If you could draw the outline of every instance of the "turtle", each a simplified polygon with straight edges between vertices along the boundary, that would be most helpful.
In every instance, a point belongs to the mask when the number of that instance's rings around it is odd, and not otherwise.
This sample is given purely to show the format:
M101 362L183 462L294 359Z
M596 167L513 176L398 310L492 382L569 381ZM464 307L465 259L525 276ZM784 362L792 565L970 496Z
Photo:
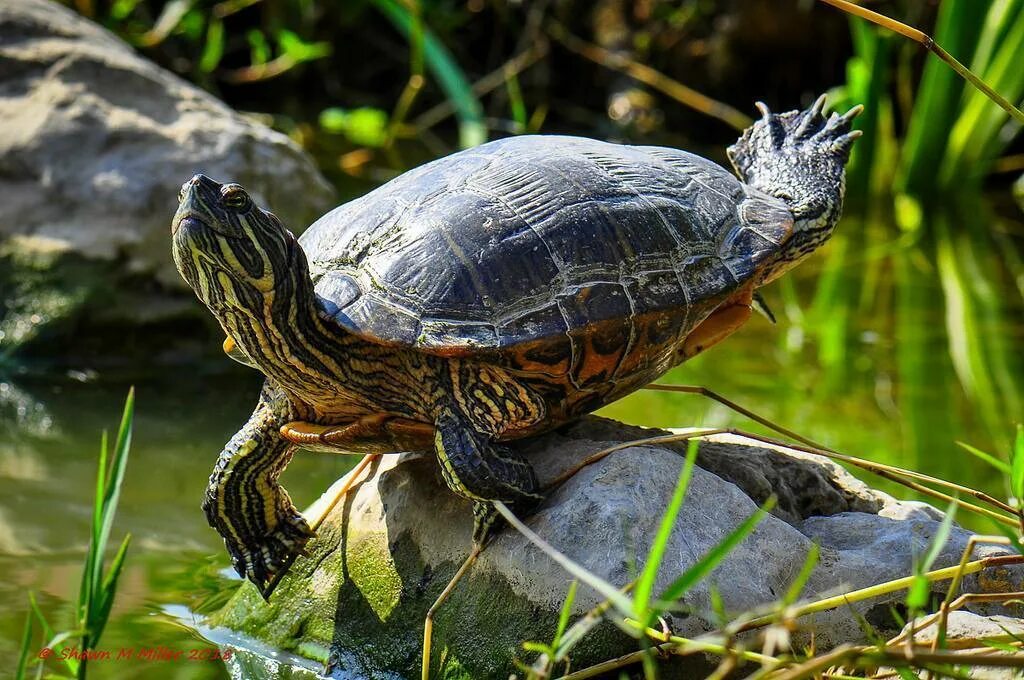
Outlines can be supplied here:
M314 533L277 480L298 447L364 453L434 450L447 487L473 504L475 544L480 545L497 528L494 502L500 501L519 514L529 514L544 498L533 468L510 442L543 433L617 400L726 337L744 324L758 304L758 292L829 239L841 214L846 163L858 131L851 126L861 107L825 116L823 96L805 110L776 114L758 102L761 115L727 151L734 173L698 155L667 147L623 145L574 136L528 135L500 139L426 163L327 213L296 238L274 214L260 207L243 187L198 174L183 184L171 228L173 257L180 274L221 325L228 355L266 375L253 415L227 443L215 463L202 505L210 525L222 536L235 568L266 596L269 582L299 554Z

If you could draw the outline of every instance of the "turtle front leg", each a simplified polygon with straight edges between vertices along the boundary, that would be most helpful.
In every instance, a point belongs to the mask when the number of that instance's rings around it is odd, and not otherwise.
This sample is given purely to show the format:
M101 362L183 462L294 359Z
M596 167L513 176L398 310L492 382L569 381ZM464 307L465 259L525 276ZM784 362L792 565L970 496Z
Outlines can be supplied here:
M285 419L280 399L274 399L270 389L266 387L250 419L226 445L213 470L202 506L210 524L222 537L236 571L254 584L265 598L268 594L267 587L278 570L285 568L303 548L313 533L306 521L277 481L296 450L295 445L281 436L279 429Z

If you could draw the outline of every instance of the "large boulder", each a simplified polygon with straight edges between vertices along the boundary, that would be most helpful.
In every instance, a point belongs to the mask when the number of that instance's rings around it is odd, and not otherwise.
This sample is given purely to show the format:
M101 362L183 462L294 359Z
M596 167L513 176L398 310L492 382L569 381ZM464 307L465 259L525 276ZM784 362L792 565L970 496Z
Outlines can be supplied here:
M0 349L24 343L49 330L51 337L113 325L157 323L199 306L183 306L184 287L174 268L169 249L169 224L180 185L196 172L243 183L262 204L270 204L292 229L301 229L332 205L333 192L307 155L286 137L232 111L220 101L146 60L106 30L49 0L21 0L0 5L0 203Z
M325 519L307 557L300 558L267 604L247 583L210 623L240 632L281 649L326 661L336 677L412 677L418 673L423 615L470 550L471 513L468 504L445 489L432 455L404 454L384 458ZM924 553L942 518L927 504L901 502L870 488L824 458L724 434L701 442L697 467L659 572L659 588L668 584L743 522L771 493L779 497L776 509L704 580L684 597L685 613L672 617L675 632L690 637L715 629L711 589L717 589L728 612L741 613L777 601L788 589L813 543L821 545L821 558L804 591L804 599L846 592L911 574L914 557ZM630 582L642 565L681 470L685 445L630 445L587 467L556 489L527 521L532 530L583 567L620 587ZM524 640L550 641L571 577L547 555L510 528L494 540L436 617L432 661L438 677L509 677ZM544 483L599 449L658 433L593 417L521 445ZM885 634L900 628L891 612L900 609L904 592L895 593L806 617L797 644L813 639L819 650L864 637L857 613ZM605 623L574 650L573 669L637 649L636 642ZM957 563L970 533L956 527L935 564L939 567ZM582 585L572 610L577 617L599 602L597 593ZM674 663L683 677L706 668L707 659L690 657ZM977 593L988 587L972 575L963 588ZM314 517L326 506L330 491L309 512ZM1003 585L1018 578L1013 574L997 580Z

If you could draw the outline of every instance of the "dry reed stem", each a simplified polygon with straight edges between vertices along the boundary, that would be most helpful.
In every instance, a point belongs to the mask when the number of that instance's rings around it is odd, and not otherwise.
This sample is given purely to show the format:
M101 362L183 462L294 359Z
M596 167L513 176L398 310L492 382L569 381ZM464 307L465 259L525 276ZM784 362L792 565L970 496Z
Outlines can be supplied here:
M696 394L709 398L782 435L790 438L810 448L805 448L744 431L730 429L727 433L736 434L774 445L823 456L851 464L902 484L910 486L900 479L895 479L884 472L944 487L953 491L975 498L1014 515L1018 515L1017 509L983 492L968 487L913 471L844 454L781 426L762 416L713 391L701 386L681 385L649 385L644 388L654 391L666 391ZM911 486L914 490L929 494L948 502L952 499L948 496L935 496L935 491L917 486ZM1005 522L1007 518L995 514L994 519ZM966 505L965 509L975 509L976 506Z
M923 46L951 67L956 73L969 82L1020 123L1024 124L1024 113L987 84L935 42L933 38L924 32L883 15L845 0L819 0L849 14L857 16L910 39Z
M571 34L561 24L554 22L548 29L548 34L569 50L610 69L621 72L659 91L680 103L699 112L719 120L739 131L743 130L753 124L753 119L731 106L713 99L683 84L644 64L638 62L622 54L613 52L583 40Z

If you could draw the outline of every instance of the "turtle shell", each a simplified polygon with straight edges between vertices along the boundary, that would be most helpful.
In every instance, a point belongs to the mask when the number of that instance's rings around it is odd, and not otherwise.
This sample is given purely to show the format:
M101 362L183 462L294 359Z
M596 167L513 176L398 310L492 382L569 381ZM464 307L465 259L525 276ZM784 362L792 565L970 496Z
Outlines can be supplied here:
M499 140L425 164L324 215L300 237L323 310L347 330L371 341L449 356L480 357L522 370L558 375L583 371L578 380L606 380L652 362L669 363L670 349L726 299L749 282L792 232L792 217L785 204L743 184L724 168L693 154L668 148L627 146L568 136L521 136ZM587 370L587 347L608 358L599 370Z

